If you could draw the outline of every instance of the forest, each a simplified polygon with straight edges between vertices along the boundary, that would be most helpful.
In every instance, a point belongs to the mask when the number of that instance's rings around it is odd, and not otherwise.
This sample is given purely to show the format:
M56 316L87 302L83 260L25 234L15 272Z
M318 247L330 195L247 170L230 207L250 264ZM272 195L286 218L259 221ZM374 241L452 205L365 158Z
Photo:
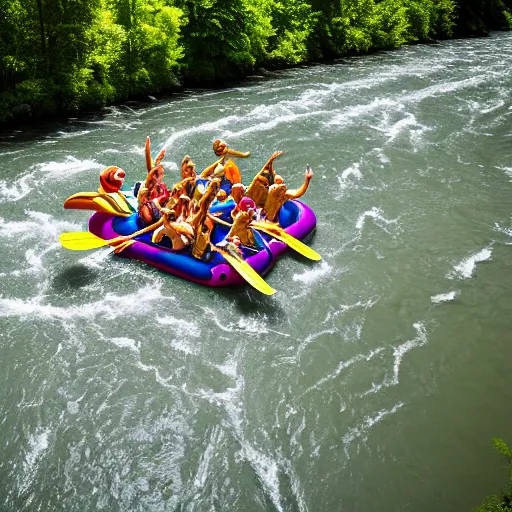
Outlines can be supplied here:
M261 68L274 69L319 60L396 48L403 45L455 37L484 36L491 30L506 30L512 28L512 0L0 0L0 124L95 109L133 99L147 99L149 95L164 95L183 87L208 86L243 77Z

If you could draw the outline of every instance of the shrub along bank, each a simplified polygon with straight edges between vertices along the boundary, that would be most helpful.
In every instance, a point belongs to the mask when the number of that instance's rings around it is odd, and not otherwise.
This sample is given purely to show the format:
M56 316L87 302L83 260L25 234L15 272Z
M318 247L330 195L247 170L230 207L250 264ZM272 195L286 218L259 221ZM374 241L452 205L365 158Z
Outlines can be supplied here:
M106 105L170 92L184 85L210 85L245 76L260 67L277 68L309 61L394 48L407 44L445 38L484 35L490 31L512 28L512 0L123 0L0 0L0 123L101 108Z

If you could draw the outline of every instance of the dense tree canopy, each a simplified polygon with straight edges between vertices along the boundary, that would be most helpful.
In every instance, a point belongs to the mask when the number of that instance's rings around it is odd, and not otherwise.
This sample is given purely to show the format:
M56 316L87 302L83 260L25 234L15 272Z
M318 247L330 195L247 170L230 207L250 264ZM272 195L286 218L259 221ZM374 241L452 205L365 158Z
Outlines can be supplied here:
M243 75L259 67L276 67L295 64L310 60L398 47L405 44L455 36L482 35L489 30L512 28L512 0L59 0L0 0L0 123L13 118L21 119L52 113L67 113L172 90L184 83L194 84L225 80Z

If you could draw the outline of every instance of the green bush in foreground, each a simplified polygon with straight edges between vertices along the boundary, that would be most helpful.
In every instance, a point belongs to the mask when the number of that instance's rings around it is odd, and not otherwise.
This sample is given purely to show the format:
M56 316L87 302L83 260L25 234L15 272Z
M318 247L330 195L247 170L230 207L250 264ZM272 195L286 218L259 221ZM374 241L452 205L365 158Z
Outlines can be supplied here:
M494 438L493 443L496 449L503 455L508 458L510 463L509 476L509 481L507 486L502 493L488 496L479 507L474 510L474 512L512 512L512 450L502 439Z

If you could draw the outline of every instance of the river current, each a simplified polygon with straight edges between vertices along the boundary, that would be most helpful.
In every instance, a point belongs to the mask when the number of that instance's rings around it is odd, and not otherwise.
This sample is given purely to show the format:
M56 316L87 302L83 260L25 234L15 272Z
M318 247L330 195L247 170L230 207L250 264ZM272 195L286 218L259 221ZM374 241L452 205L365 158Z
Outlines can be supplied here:
M187 91L166 102L113 108L101 116L73 119L36 130L8 133L0 139L0 511L362 511L468 511L506 482L504 465L490 444L493 435L512 441L512 33L499 33L485 39L457 40L282 71L272 79L254 79L225 90ZM318 264L291 253L281 259L266 279L279 292L270 299L249 288L209 289L162 273L143 264L113 256L109 248L77 253L63 249L57 240L60 232L86 230L89 212L63 209L63 201L74 192L97 190L99 171L111 164L126 169L128 183L145 178L143 143L149 134L154 151L166 147L167 183L177 182L179 162L188 152L201 169L213 162L212 141L218 137L253 156L239 162L246 184L276 149L285 152L275 166L291 188L301 185L307 163L315 173L304 200L316 211L319 226L309 244L324 257Z

